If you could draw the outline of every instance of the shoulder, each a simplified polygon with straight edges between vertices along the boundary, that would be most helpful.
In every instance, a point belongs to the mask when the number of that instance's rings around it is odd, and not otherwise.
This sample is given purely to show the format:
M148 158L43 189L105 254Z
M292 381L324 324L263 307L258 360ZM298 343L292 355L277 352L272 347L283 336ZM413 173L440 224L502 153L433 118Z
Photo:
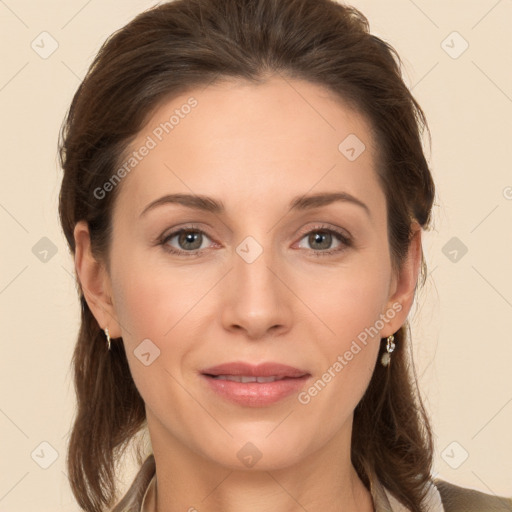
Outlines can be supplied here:
M445 512L512 512L512 498L493 495L468 488L462 487L444 480L438 479L434 479L434 483L440 494Z

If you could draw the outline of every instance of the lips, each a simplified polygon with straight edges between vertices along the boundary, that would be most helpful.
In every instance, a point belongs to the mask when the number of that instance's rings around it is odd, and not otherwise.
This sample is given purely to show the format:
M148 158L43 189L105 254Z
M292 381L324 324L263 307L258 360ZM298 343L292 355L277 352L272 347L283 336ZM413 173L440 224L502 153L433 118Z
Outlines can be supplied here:
M241 362L231 362L201 370L201 380L209 390L213 391L223 399L244 407L267 407L277 403L284 399L300 392L312 376L304 370L286 365L275 363L265 363L257 365Z
M265 377L263 376L258 376L232 375L220 375L216 376L210 375L211 378L215 379L224 380L228 380L233 382L246 383L265 383L274 382L278 380L282 380L287 377L278 378L274 376Z
M207 386L211 390L224 399L241 406L250 407L264 407L272 405L300 391L312 375L305 370L277 363L264 363L257 365L241 362L230 362L201 370L201 379Z
M223 380L228 380L245 383L256 382L271 382L288 378L297 378L309 375L307 371L297 368L277 363L264 363L257 365L241 362L230 362L201 370L201 373L207 376Z

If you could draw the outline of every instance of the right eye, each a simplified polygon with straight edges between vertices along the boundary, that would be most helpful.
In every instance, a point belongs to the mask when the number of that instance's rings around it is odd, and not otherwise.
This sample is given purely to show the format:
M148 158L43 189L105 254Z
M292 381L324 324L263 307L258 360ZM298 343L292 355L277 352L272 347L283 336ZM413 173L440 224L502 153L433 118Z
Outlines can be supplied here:
M204 231L194 228L182 228L172 232L164 237L160 242L165 250L173 254L188 256L194 256L206 248L202 244L209 238ZM177 247L171 243L174 239Z

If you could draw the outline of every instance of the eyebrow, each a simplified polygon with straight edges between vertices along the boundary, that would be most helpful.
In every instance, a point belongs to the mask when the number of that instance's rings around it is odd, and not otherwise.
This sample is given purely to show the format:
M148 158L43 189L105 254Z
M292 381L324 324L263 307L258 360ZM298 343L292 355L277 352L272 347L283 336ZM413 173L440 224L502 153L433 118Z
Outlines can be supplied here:
M140 214L141 217L151 210L163 205L172 204L178 204L190 208L217 214L225 212L225 205L220 201L204 195L178 194L168 194L159 198L148 204ZM331 193L321 193L299 196L292 199L289 206L290 210L302 211L328 205L337 202L351 203L360 207L371 217L371 212L366 204L349 193L343 192L335 192Z

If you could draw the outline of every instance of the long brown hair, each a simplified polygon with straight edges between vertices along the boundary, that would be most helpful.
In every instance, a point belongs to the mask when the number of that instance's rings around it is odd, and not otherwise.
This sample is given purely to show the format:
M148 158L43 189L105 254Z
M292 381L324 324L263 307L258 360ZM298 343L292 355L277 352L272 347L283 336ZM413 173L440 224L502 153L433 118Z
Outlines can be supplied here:
M435 189L420 139L425 131L430 135L424 114L401 78L401 60L392 46L370 33L367 19L357 9L328 0L177 0L146 10L106 40L77 90L60 133L59 156L64 171L59 208L61 224L71 250L75 252L73 232L76 222L86 220L90 229L92 254L109 268L109 251L112 233L111 214L121 184L100 200L94 192L110 179L122 161L123 153L154 110L173 96L224 78L241 78L258 84L273 75L301 79L327 87L369 120L379 152L378 177L386 196L390 252L394 270L401 268L411 240L411 223L415 218L424 229L429 227ZM80 506L88 512L101 512L117 500L116 466L135 435L145 427L145 407L132 379L122 343L113 343L111 352L106 351L104 334L88 306L77 278L82 309L81 323L72 362L78 407L70 439L67 462L71 488ZM410 352L410 338L407 321L395 335L396 347L389 369L377 364L368 389L353 413L352 463L367 487L371 470L398 500L415 512L422 512L425 484L430 480L433 451L432 431L418 389ZM424 285L427 268L422 254L421 277Z

